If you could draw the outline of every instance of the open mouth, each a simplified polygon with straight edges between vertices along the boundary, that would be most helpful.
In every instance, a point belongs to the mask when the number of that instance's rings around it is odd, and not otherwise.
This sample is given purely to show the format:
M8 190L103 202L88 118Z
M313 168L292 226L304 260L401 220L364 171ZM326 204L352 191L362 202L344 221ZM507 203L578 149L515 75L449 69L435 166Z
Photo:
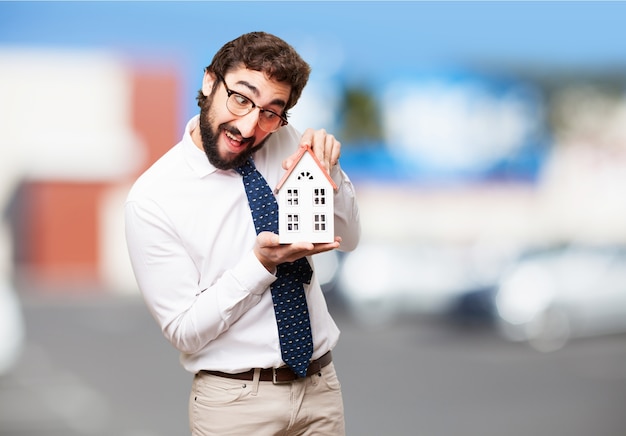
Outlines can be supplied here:
M236 136L234 135L230 132L226 130L223 130L223 131L226 141L231 148L236 149L240 149L243 145L242 141Z
M225 141L232 152L239 153L248 146L251 142L250 138L243 139L240 135L237 135L227 129L223 129L222 131L224 135Z

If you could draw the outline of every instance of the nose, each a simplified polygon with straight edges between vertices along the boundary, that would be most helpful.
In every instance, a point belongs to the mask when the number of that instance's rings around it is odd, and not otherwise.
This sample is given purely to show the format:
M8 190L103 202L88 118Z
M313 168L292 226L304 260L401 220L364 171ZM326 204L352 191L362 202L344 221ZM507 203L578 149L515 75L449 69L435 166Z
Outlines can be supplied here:
M237 126L241 133L243 137L247 138L253 136L257 127L260 114L260 110L258 108L254 108L251 112L243 116L241 116L237 124Z

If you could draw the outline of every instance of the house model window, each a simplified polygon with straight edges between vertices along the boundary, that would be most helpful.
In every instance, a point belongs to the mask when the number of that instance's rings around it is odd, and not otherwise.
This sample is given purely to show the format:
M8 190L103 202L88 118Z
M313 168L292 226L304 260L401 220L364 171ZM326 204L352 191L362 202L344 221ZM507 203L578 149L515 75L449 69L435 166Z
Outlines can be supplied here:
M279 243L291 243L301 241L316 243L334 242L334 211L333 194L337 187L317 158L310 147L300 147L298 155L277 186L275 190L279 207Z
M326 230L326 215L324 214L318 214L314 215L314 231L317 232L325 232Z
M286 197L287 205L292 206L297 206L298 204L298 189L288 189L286 195Z
M287 231L292 232L299 232L299 216L296 214L287 214Z
M326 204L326 190L323 188L316 188L314 189L313 198L313 202L315 206L322 206Z

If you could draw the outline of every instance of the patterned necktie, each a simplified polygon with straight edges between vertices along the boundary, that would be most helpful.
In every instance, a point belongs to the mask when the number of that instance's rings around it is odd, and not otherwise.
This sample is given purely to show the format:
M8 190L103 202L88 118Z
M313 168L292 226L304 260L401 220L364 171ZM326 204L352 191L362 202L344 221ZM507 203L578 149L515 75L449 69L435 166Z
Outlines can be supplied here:
M312 270L307 259L303 257L293 262L281 263L277 268L277 278L271 286L271 291L277 323L282 356L283 361L300 377L305 377L313 349L310 321L303 283L309 283L312 275ZM243 176L243 181L257 235L263 231L278 233L278 206L272 191L263 177L257 170L251 157L246 163L235 170Z

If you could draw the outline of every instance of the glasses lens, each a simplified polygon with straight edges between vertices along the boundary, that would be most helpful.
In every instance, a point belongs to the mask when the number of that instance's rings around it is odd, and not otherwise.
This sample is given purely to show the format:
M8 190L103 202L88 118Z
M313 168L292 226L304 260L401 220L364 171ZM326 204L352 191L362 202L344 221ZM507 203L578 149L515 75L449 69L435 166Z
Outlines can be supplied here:
M246 97L233 91L228 97L226 102L227 108L233 115L240 116L244 116L251 112L255 107L254 103ZM268 110L261 109L258 120L258 124L261 129L267 132L276 132L283 123L282 118L275 112Z
M242 116L247 114L253 109L254 105L250 100L245 97L241 95L236 93L232 93L227 100L227 107L231 113L238 116Z
M267 132L273 132L277 130L280 126L282 121L280 117L275 113L267 110L263 110L259 115L258 123L260 128Z

